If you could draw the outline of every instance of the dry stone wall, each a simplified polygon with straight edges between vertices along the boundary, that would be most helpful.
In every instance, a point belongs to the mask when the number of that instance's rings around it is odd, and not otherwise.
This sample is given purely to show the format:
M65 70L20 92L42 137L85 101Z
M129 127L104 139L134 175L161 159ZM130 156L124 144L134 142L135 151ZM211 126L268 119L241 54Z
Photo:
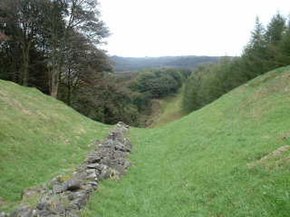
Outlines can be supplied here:
M11 214L0 213L0 217L54 217L58 216L79 217L81 209L85 207L91 195L98 187L101 180L109 178L114 178L118 179L120 176L124 175L131 164L128 160L128 155L132 149L130 141L125 137L129 127L123 123L118 123L106 139L101 143L97 144L95 150L91 151L83 164L78 167L78 168L68 180L64 180L60 177L57 177L50 181L44 189L41 189L42 196L36 207L21 206Z

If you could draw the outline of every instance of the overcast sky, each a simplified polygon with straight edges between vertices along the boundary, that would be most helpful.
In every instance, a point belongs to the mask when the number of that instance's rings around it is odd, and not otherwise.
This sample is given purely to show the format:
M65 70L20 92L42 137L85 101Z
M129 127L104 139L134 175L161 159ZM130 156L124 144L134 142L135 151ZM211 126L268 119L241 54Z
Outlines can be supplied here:
M110 55L131 56L163 56L186 55L240 55L244 47L249 40L251 31L253 30L256 16L258 16L263 24L267 24L273 15L279 11L282 15L287 16L290 14L290 0L99 0L102 17L111 32L111 36L106 40L108 44L104 47Z

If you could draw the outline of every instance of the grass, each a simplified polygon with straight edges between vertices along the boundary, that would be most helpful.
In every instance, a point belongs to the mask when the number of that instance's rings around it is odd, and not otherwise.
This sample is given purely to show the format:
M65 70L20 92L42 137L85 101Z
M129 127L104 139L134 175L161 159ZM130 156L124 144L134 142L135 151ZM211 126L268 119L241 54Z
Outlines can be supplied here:
M225 95L209 105L177 121L160 128L148 129L131 129L130 137L134 144L134 152L131 159L134 164L127 175L119 181L107 181L101 184L99 191L93 197L83 216L106 217L140 217L163 217L167 216L186 217L250 217L289 216L290 210L290 155L289 151L269 160L271 161L260 163L260 159L282 146L290 144L290 67L278 69L257 78Z
M0 80L0 195L2 202L0 209L5 209L20 200L23 190L29 187L39 185L46 182L54 176L69 173L76 165L84 160L86 154L90 148L90 145L94 140L101 139L107 134L109 127L90 120L86 118L67 106L63 103L41 93L35 89L22 87L11 82L4 81Z
M171 122L179 119L185 115L182 110L181 106L182 100L182 89L174 96L170 96L163 99L158 100L157 99L155 103L159 105L154 107L158 107L157 111L155 111L153 117L151 118L153 123L149 126L152 127L158 127L163 126Z

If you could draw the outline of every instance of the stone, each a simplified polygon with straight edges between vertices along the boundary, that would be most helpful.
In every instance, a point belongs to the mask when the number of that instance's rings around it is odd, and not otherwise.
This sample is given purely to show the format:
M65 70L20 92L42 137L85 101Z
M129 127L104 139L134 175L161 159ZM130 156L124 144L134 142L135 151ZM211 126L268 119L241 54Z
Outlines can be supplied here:
M69 211L71 212L66 212L65 215L67 217L80 217L81 215L76 212L77 211L73 212Z
M81 181L76 179L72 179L68 180L65 184L65 190L72 191L76 191L80 189L81 187Z
M126 160L124 164L124 168L127 169L131 166L131 163L130 162Z
M76 194L74 196L75 199L73 201L73 205L76 205L78 208L79 209L83 208L85 205L89 197L88 193L83 191L81 192L76 192Z
M103 147L105 148L109 148L113 146L114 146L114 140L110 139L107 139L103 144L102 148Z
M98 182L95 181L87 183L94 187L97 187L98 186Z
M130 152L130 148L129 150L127 147L120 143L120 144L115 145L115 150L118 150L124 152Z
M52 187L54 193L58 194L64 192L66 189L64 185L62 184L57 184Z
M8 214L4 213L6 212L1 212L0 215L0 217L8 217Z
M108 166L104 165L103 166L103 167L101 171L100 172L100 179L105 179L110 177L110 172Z
M86 179L89 180L96 180L97 176L97 174L96 173L92 173L88 175L87 175Z
M48 202L46 201L42 201L38 203L36 208L39 210L47 210L49 207L50 206Z
M10 215L12 217L32 217L36 215L33 215L33 210L32 208L27 206L24 206L19 208Z
M42 211L37 211L37 217L55 217L55 216L51 211L47 210L40 210Z
M89 169L97 169L99 167L99 163L94 163L92 164L88 164L87 167Z
M86 174L89 174L96 173L96 169L86 169Z
M102 158L97 154L95 153L91 153L87 159L87 162L90 163L96 163L100 162Z

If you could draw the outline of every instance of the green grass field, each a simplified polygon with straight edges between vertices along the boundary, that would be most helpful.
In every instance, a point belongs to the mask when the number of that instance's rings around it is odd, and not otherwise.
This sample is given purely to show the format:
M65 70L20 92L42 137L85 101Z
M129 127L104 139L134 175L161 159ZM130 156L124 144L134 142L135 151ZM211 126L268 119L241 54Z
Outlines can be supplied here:
M234 90L207 106L179 120L160 128L146 129L131 129L130 137L134 144L134 151L130 158L134 164L127 175L118 181L107 181L101 184L99 191L94 195L83 216L106 217L166 217L170 216L179 217L246 217L289 216L290 210L290 152L286 151L273 155L268 155L281 146L290 145L290 67L278 69L259 77L245 85ZM263 157L268 156L265 160L259 160Z
M54 176L65 174L74 169L76 165L84 160L86 154L90 148L89 146L95 139L101 139L107 134L109 127L95 122L81 115L61 102L54 99L41 93L35 89L22 87L11 82L3 81L0 80L0 195L1 201L0 206L0 210L10 206L21 199L21 194L25 188L45 183Z

